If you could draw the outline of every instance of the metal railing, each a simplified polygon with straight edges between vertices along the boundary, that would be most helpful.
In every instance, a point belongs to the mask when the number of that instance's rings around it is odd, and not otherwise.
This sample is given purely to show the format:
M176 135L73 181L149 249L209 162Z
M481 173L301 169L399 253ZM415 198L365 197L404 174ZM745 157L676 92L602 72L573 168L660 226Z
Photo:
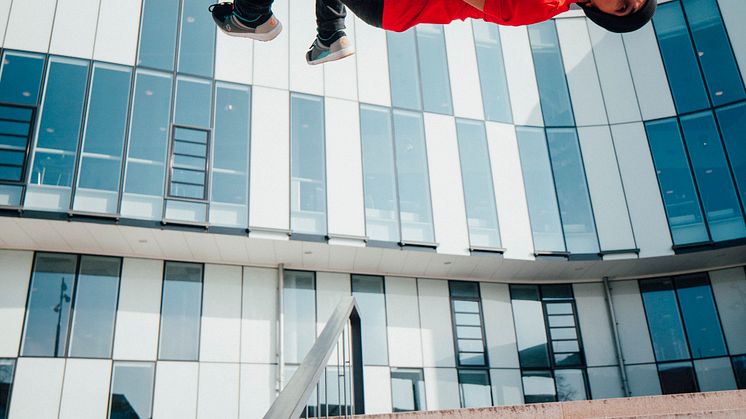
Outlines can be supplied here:
M354 297L345 297L339 303L312 347L298 368L265 415L264 419L294 419L303 416L327 417L332 416L345 416L364 413L362 350L360 319ZM328 367L337 381L336 390L336 405L330 403ZM325 402L313 406L313 411L306 409L309 399L315 390L317 390L317 396ZM329 367L328 362L335 349L337 353L337 364ZM330 409L333 405L337 409Z

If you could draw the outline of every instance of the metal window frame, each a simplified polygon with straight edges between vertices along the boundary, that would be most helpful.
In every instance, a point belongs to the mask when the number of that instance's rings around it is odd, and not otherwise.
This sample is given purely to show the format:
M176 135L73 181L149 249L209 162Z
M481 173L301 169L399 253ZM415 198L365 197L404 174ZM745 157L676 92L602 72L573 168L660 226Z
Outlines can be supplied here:
M169 200L204 203L209 205L209 185L211 168L211 130L207 128L186 125L172 124L169 142L168 169L166 177L166 181L167 187L164 195L164 199ZM178 139L176 136L177 129L184 129L194 131L204 132L206 141L204 145L206 149L205 156L184 155L185 156L205 159L203 194L202 198L193 198L176 195L172 192L173 182L173 175L174 169L183 170L179 167L176 167L174 162L175 156L183 154L175 153L175 145L177 141L186 143L203 145L193 141ZM201 185L180 182L175 183L197 186ZM186 169L182 169L185 170L199 172L198 170Z
M4 118L0 118L0 121L9 122L19 122L28 123L29 129L26 138L26 144L24 154L23 164L21 166L21 175L20 179L16 181L8 180L0 180L0 184L23 186L24 191L27 184L26 180L30 162L31 144L33 140L33 135L35 131L38 106L22 105L9 102L0 102L0 107L16 108L27 109L31 111L30 120L26 121L17 120ZM1 134L4 135L22 138L22 136L13 134ZM17 165L8 165L13 167L17 167ZM6 166L7 165L1 164L0 165Z

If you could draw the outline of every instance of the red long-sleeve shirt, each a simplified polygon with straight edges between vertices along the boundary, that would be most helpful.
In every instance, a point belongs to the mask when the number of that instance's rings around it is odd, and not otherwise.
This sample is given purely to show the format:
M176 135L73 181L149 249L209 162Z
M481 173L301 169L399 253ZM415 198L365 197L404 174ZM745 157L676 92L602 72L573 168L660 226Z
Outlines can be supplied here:
M384 0L382 25L384 29L401 32L419 23L429 23L444 24L456 20L464 20L468 18L482 19L486 21L504 25L516 26L532 24L544 21L569 9L570 5L579 0L485 0L483 12L461 0Z

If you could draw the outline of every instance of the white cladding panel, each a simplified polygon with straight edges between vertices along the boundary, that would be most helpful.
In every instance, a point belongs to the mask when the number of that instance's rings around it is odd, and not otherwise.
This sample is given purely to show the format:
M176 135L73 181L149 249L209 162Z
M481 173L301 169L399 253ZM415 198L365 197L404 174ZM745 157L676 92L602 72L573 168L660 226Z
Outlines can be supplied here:
M159 361L156 367L153 413L153 419L181 419L196 418L197 406L199 367L198 363L192 362L169 362Z
M618 325L619 338L625 364L631 364L651 362L655 361L647 323L637 280L628 281L613 281L609 284L616 318Z
M611 328L611 323L605 301L605 293L603 283L579 283L573 284L573 289L586 361L586 365L590 367L597 366L607 366L617 364L616 351Z
M448 69L450 78L454 115L460 117L484 120L484 115L479 74L471 22L467 21L456 20L444 26L444 31L448 60Z
M48 52L56 4L57 0L46 0L30 1L18 0L13 2L10 13L3 47L9 49L24 50L44 53Z
M276 365L241 364L240 389L240 403L239 410L241 419L258 419L262 418L271 405L275 398Z
M634 249L636 246L619 169L617 163L615 151L610 132L608 126L578 128L578 133L595 220L601 249L606 250Z
M365 414L389 413L392 412L391 387L391 379L389 367L375 366L364 366L364 381L365 403Z
M460 407L458 376L455 368L424 368L424 375L427 410L459 409Z
M469 241L460 164L458 156L459 152L454 117L425 113L424 118L425 131L434 227L436 240L439 244L437 251L441 253L468 255Z
M632 123L612 126L612 135L618 162L633 228L635 239L640 252L640 257L648 257L668 255L672 255L672 242L656 176L645 131L642 123Z
M519 368L519 363L509 287L507 284L491 283L482 282L480 286L486 341L490 366L498 368Z
M344 59L327 63L323 65L324 79L324 96L345 99L356 101L358 97L357 86L357 54ZM357 20L352 18L352 14L348 12L348 17L346 20L346 27L345 32L354 45L356 37ZM314 24L314 30L310 39L313 39L316 33ZM306 43L311 42L308 39Z
M23 326L27 296L34 254L30 251L22 251L0 250L0 298L0 338L0 357L14 358L18 356L20 340Z
M739 65L741 73L746 73L746 27L743 23L746 16L746 2L739 0L718 0L722 17L725 24L733 51Z
M517 125L543 126L543 119L540 106L538 87L535 74L530 44L526 27L500 26L500 35L503 51L506 75L509 90L514 122Z
M214 363L200 363L199 370L198 398L197 405L198 411L196 416L200 419L211 419L215 418L226 419L237 419L239 412L239 382L240 364ZM266 384L271 388L271 383Z
M65 359L59 358L55 359L43 358L19 358L17 362L8 419L51 418L58 418L65 365Z
M251 84L253 80L253 69L254 41L246 38L229 36L218 29L216 39L215 62L215 79L220 80L238 83Z
M155 360L157 353L161 300L163 261L125 258L123 262L116 322L113 355L113 359L136 360Z
M359 108L356 102L338 99L326 98L325 102L326 138L326 167L328 230L330 234L357 236L365 236L364 199L359 114Z
M242 289L242 268L238 266L216 265L206 264L204 270L204 276L200 344L200 361L227 362L239 362L240 354L240 349Z
M8 23L8 19L10 15L10 11L12 3L12 0L0 0L0 47L2 47L5 38L6 30Z
M280 89L288 89L289 65L289 38L287 25L275 39L270 42L255 42L254 47L253 66L254 64L253 79L254 86L259 86L274 87ZM280 22L289 23L288 14L289 2L275 2L272 8L273 13ZM278 109L266 102L254 102L261 104L266 107L268 111L277 111ZM257 109L252 106L252 110ZM283 126L287 128L287 123Z
M455 357L454 353L449 290L447 281L440 280L418 279L419 311L421 322L421 329L424 367L455 367Z
M713 271L709 273L713 291L729 350L731 354L739 354L746 353L746 334L744 330L746 323L746 277L743 266L725 270Z
M56 10L49 52L55 54L89 59L93 58L94 43L96 34L100 0L57 0Z
M289 90L299 92L317 95L323 95L324 89L324 65L311 66L306 62L305 53L316 35L316 21L310 17L315 16L315 2L303 1L295 1L293 2L286 2L289 12L288 24L283 27L283 32L287 32L288 40Z
M576 126L582 126L607 124L608 122L602 94L593 54L591 43L585 18L566 18L555 20L568 86L570 93Z
M628 387L632 397L647 396L660 395L661 391L659 378L657 368L655 364L644 364L642 365L630 365L626 367L626 372L628 379Z
M415 278L387 277L385 279L388 342L389 346L389 364L394 367L422 367L423 363L420 330L420 320L418 312L417 286Z
M355 18L356 34L356 54L358 78L358 95L360 103L367 103L385 106L391 106L391 100L389 84L389 77L386 35L384 31L366 24L358 18Z
M241 337L241 362L266 363L276 362L276 333L278 273L276 269L244 267Z
M522 385L521 373L519 369L490 369L490 375L492 386L493 402L495 406L516 405L524 403Z
M95 60L111 62L127 65L134 65L136 61L136 54L142 1L101 0L93 55Z
M252 90L252 112L250 186L251 195L249 216L250 226L289 230L290 185L289 95L286 91L255 86ZM278 42L274 40L273 47ZM255 47L258 53L258 43Z
M657 41L651 22L639 30L622 35L642 116L644 120L656 119L675 115L674 105Z
M621 377L619 368L615 366L612 367L604 367L588 368L587 370L589 383L591 390L592 399L601 399L625 397L622 385Z
M69 358L66 362L62 395L59 417L61 419L96 419L106 417L109 398L109 388L111 377L112 360L78 359Z
M486 122L486 129L492 172L502 246L506 249L505 258L532 260L534 251L531 227L529 217L515 129L512 125Z

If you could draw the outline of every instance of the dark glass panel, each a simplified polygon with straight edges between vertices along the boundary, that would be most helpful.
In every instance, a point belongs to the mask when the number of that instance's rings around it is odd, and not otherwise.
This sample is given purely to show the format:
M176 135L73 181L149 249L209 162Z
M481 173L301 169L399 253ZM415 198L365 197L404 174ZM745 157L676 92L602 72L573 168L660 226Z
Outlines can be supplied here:
M548 300L552 300L573 299L572 285L541 285L541 292L542 300L546 301Z
M690 393L697 392L698 388L695 380L694 371L690 362L677 362L675 363L658 364L658 368L662 394L669 394Z
M161 313L160 343L159 358L166 360L189 360L196 361L198 357L200 334L200 322L202 299L202 265L188 263L166 262Z
M450 294L452 298L460 298L475 299L479 299L479 283L475 282L457 281L449 281Z
M151 418L152 408L152 401L155 367L153 363L145 362L114 362L113 369L109 408L109 419L118 419Z
M738 388L741 389L746 389L746 355L740 355L732 358L734 372Z
M696 358L712 357L726 355L727 351L711 288L705 273L675 278L676 289L692 356Z
M367 365L388 365L388 358L386 313L383 276L352 275L352 294L357 303L361 318L362 328L363 362Z
M14 375L15 359L0 359L0 419L7 419L9 410L11 393L12 389Z
M679 312L678 306L671 279L665 278L640 281L640 288L652 339L655 355L657 361L669 361L689 358L689 353Z
M173 70L176 44L177 25L179 16L179 0L144 0L143 5L142 20L140 34L139 54L138 65L169 71Z
M541 105L545 126L571 126L575 125L565 74L557 33L554 20L549 20L542 23L530 25L528 29L537 82L539 88Z
M746 132L746 103L741 103L736 105L720 108L716 112L717 117L730 166L736 182L742 203L746 202L746 141L744 141L744 132Z
M40 55L5 51L2 60L2 71L0 77L0 101L10 103L35 106L38 99L44 65L44 57Z
M583 370L563 369L559 369L554 371L557 394L557 401L587 400L589 398L586 389L586 382L585 375Z

